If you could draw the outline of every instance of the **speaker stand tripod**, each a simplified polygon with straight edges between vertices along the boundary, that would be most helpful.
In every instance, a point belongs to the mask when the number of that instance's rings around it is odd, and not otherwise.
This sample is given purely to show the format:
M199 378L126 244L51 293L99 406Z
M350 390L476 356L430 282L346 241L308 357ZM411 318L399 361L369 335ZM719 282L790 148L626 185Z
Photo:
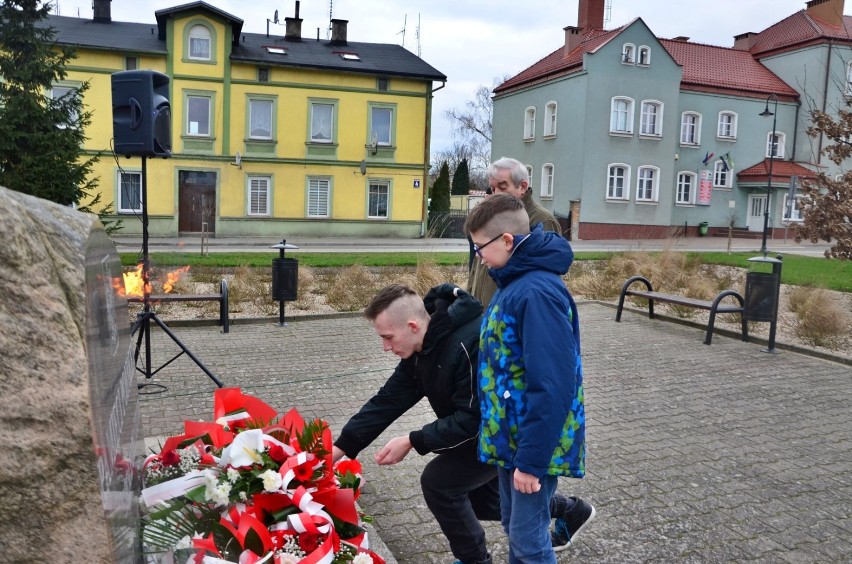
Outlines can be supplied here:
M146 157L142 155L141 190L142 224L142 261L143 311L137 315L137 319L131 328L131 337L138 332L134 355L134 362L137 371L145 375L146 380L150 380L157 373L185 353L219 388L224 386L223 382L206 367L166 325L151 308L149 283L150 275L148 218L147 171ZM151 321L162 329L182 351L156 369L152 369L151 346ZM167 389L165 385L149 382L137 384L138 389L154 387L159 390L146 393L160 393ZM144 365L139 367L139 358L144 342Z

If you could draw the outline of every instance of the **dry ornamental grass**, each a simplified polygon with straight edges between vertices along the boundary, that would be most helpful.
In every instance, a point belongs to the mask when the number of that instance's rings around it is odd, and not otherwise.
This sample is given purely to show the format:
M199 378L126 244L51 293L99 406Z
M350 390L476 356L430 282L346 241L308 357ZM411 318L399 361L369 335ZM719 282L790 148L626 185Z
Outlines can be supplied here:
M625 279L638 274L649 278L655 290L708 300L727 288L744 293L746 271L737 267L704 265L680 253L668 252L651 254L635 252L615 255L606 261L578 261L563 279L575 298L615 303ZM358 265L346 268L322 268L299 266L297 300L285 303L287 317L360 311L381 288L394 283L407 284L423 296L432 287L445 281L466 287L467 271L465 266L439 266L425 259L415 267L393 267L369 268ZM852 356L852 294L826 290L782 285L776 341ZM182 294L212 294L218 292L219 281L224 278L229 284L230 318L269 318L278 316L279 304L271 299L271 270L263 268L240 267L217 270L196 268L176 283L174 292ZM217 319L219 305L215 302L174 302L155 304L154 308L164 320ZM708 313L697 309L669 304L658 304L659 313L706 324ZM738 331L739 320L737 315L719 315L716 326ZM750 334L768 338L769 323L749 323ZM639 298L632 305L647 308ZM131 307L132 314L139 310L139 305ZM155 286L154 293L161 291Z

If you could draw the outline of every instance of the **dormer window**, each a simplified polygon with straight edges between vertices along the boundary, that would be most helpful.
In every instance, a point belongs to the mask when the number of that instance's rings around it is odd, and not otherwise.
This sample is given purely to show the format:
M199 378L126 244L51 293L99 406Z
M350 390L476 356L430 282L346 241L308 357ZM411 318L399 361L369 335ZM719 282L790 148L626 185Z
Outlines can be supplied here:
M211 57L211 35L209 29L203 25L197 24L192 27L189 32L189 59L210 61Z
M269 54L284 55L288 54L286 48L278 46L264 46L264 48Z
M348 61L361 61L361 59L359 55L355 53L347 52L341 52L339 53L338 53L341 58Z
M622 55L622 62L625 64L634 64L635 60L635 46L629 43L623 44Z

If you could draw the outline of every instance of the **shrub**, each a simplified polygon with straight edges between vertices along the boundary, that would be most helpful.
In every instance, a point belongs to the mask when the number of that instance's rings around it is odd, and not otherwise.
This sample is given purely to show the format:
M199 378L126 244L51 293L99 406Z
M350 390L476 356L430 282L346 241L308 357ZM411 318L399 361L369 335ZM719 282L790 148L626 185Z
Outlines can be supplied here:
M796 306L797 319L795 329L796 334L804 341L809 344L829 348L838 348L845 333L849 330L850 322L848 313L844 311L825 289L811 289L807 298Z
M327 303L338 311L357 311L364 308L378 291L375 278L364 266L354 265L341 271L330 286L326 294Z

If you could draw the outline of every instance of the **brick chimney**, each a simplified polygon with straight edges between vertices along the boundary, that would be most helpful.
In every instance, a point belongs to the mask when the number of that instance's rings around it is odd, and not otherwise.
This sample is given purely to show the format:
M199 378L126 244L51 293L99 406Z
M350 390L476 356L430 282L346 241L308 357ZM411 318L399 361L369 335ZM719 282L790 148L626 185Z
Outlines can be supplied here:
M332 32L331 35L331 44L336 45L347 45L347 28L348 20L336 19L331 19Z
M843 22L844 0L811 0L806 3L806 13L810 16L835 26L842 26Z
M93 21L100 23L111 23L111 0L93 0L92 6L93 8Z
M299 0L296 0L295 5L295 17L285 17L285 40L290 41L297 42L301 41L301 25L303 20L299 18L299 12L300 4Z
M760 33L752 32L745 32L734 37L734 42L733 49L738 50L748 51L755 43Z
M580 0L578 8L578 25L563 28L565 32L565 45L564 52L565 56L576 48L582 41L583 36L589 31L595 29L603 29L605 5L605 0Z

